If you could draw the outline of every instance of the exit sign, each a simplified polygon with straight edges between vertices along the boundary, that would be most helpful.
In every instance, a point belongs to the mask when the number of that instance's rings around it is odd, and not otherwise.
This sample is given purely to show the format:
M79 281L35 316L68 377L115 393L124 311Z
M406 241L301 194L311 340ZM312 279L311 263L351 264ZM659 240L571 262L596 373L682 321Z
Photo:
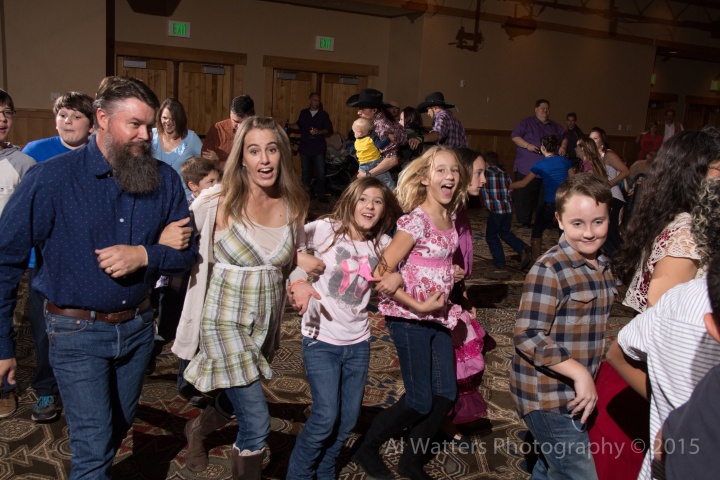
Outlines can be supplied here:
M330 37L316 36L315 43L315 49L317 50L330 51L334 51L334 38Z
M183 22L168 20L168 36L183 37L190 38L190 22Z

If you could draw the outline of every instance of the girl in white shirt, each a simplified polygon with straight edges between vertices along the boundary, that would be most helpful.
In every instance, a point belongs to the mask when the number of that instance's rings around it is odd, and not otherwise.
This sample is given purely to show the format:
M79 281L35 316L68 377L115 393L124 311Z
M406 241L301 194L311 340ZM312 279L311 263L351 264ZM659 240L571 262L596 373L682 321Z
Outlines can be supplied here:
M372 273L390 241L389 237L402 211L391 190L375 177L362 177L349 185L339 199L332 213L305 226L307 246L326 266L325 272L312 284L320 298L308 295L309 285L302 280L294 282L290 289L296 300L301 298L302 326L302 349L305 368L313 399L312 412L296 441L290 460L287 479L335 479L336 458L355 425L361 408L370 357L370 330L366 307L370 299L373 278ZM387 281L378 286L384 290ZM398 287L402 282L396 277Z

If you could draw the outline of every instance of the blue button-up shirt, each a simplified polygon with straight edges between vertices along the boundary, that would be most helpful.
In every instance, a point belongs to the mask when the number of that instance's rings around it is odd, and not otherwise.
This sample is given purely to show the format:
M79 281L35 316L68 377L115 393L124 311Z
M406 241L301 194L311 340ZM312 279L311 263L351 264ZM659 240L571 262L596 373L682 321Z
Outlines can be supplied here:
M158 161L162 183L157 190L147 195L134 195L123 192L113 175L111 167L100 151L93 135L88 145L37 165L25 176L0 217L0 359L14 358L13 310L16 302L16 288L25 269L31 248L38 245L42 251L43 263L32 286L57 306L111 312L135 308L147 295L150 288L160 274L177 275L189 270L197 259L198 251L193 239L188 249L181 251L157 244L161 233L168 223L188 217L189 213L182 183L177 173L166 164ZM115 245L141 245L147 250L148 266L121 278L113 279L100 268L95 250Z

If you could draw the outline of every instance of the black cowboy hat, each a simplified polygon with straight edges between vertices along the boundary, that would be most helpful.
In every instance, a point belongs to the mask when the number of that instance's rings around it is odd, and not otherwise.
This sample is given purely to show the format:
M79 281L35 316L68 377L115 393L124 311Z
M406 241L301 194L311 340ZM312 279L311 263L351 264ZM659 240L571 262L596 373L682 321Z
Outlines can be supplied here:
M346 106L350 107L365 108L375 108L379 109L388 105L383 102L383 93L375 89L370 88L366 88L361 90L360 94L352 95L346 102Z
M419 113L423 113L427 111L428 107L435 106L439 106L445 108L452 108L456 106L450 103L446 103L444 99L444 95L440 92L432 92L425 97L425 101L419 104L417 108Z

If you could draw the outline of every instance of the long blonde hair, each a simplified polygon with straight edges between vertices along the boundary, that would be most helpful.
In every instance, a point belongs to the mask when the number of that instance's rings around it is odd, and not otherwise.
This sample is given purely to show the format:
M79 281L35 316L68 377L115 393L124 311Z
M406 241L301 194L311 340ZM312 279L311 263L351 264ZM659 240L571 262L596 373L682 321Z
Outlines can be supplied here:
M231 151L223 173L222 184L222 193L224 197L222 215L226 223L230 223L231 219L247 225L246 211L250 193L249 180L246 170L243 166L243 154L245 138L249 131L257 129L274 131L280 155L279 170L276 186L280 197L285 201L289 214L289 224L303 226L309 205L309 198L303 189L299 176L294 173L290 143L286 134L280 126L270 117L250 117L241 124L236 133Z
M427 188L421 181L431 178L435 157L440 153L448 153L456 159L459 169L459 181L448 209L449 213L453 214L466 203L469 178L467 170L460 163L454 150L441 146L436 146L428 149L419 157L414 160L400 173L395 193L399 203L404 212L409 212L424 202L427 197Z

